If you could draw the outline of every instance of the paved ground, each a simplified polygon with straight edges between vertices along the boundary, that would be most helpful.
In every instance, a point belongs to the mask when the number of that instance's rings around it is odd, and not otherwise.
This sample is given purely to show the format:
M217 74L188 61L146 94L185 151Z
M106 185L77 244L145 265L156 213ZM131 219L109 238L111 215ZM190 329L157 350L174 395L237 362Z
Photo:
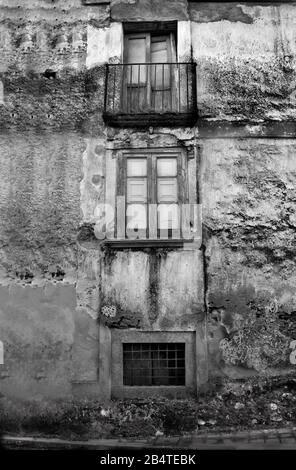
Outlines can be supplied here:
M3 444L5 448L12 449L47 449L54 450L59 449L68 450L77 449L94 450L141 449L193 449L197 450L218 449L227 449L231 450L244 449L296 449L296 427L286 429L278 429L254 431L244 431L231 434L222 433L210 434L197 434L188 436L166 437L160 436L149 439L138 440L114 439L110 439L78 441L70 441L57 439L5 436L3 438Z

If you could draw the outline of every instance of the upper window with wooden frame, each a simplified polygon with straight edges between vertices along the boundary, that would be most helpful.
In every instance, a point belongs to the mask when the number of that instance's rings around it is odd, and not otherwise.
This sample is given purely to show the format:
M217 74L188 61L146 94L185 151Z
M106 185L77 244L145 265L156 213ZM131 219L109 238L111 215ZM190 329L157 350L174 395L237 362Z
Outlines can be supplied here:
M179 62L177 50L177 21L151 22L136 22L123 23L124 37L122 63L112 63L106 64L106 73L103 117L105 122L116 127L135 127L160 126L165 125L166 127L191 126L196 122L197 116L196 87L196 64L191 60L187 62Z
M125 35L124 48L124 62L126 65L124 73L124 79L122 99L124 108L132 112L147 111L164 112L176 109L177 103L177 91L176 42L174 33L146 32L141 33L133 33Z
M184 236L184 209L189 202L187 156L185 151L168 151L146 150L141 152L137 151L122 151L117 161L117 209L116 214L117 222L116 239L147 239L152 240L179 239Z

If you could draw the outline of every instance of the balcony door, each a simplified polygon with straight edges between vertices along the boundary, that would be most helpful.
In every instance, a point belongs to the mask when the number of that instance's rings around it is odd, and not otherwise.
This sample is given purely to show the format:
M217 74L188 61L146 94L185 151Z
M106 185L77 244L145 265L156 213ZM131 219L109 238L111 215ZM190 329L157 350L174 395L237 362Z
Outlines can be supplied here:
M176 109L176 86L175 73L176 51L174 35L170 34L137 33L126 35L125 40L124 58L125 68L124 77L123 108L130 113L153 112L159 113L173 111Z

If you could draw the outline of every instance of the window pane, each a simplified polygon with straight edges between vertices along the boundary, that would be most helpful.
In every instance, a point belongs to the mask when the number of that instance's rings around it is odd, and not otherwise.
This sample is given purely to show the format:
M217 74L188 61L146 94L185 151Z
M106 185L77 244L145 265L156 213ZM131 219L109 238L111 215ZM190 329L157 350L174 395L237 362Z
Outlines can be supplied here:
M147 225L147 209L145 205L137 204L132 204L127 206L127 210L126 214L127 218L127 230L144 229L146 229Z
M170 65L162 64L156 64L151 66L151 85L153 90L156 91L166 90L170 88Z
M179 227L179 208L177 204L160 204L158 207L158 229L164 230L165 229L178 229Z
M127 42L127 63L132 64L146 64L146 37L141 38L129 38ZM131 65L126 68L127 76L127 83L133 85L141 83L146 83L146 65Z
M127 42L128 51L127 52L127 62L130 63L145 63L146 61L146 38L144 37L142 38L129 38Z
M125 69L126 71L126 76L127 84L128 86L137 85L145 86L147 85L146 74L147 68L146 64L135 64L133 65L127 65Z
M158 201L159 203L164 202L177 202L177 180L176 178L172 179L158 179Z
M158 158L157 161L157 170L158 176L162 177L171 176L176 176L177 174L177 159L175 158Z
M130 177L141 177L146 176L147 172L147 162L146 158L137 159L133 158L129 158L127 161L127 176Z
M146 178L141 178L143 179L128 179L127 184L127 202L129 203L134 202L145 203L147 200L147 182Z
M152 37L151 40L151 62L154 63L164 63L168 62L168 51L167 47L168 41L167 43L168 36L164 36L160 37Z

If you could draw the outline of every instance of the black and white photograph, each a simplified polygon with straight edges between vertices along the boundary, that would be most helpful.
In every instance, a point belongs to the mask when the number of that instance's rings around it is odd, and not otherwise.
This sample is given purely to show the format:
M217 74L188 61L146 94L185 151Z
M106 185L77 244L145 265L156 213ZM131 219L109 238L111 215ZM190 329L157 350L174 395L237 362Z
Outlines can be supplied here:
M94 465L137 469L143 466L183 465L202 469L216 458L216 466L250 459L257 451L271 461L296 449L296 1L102 0L0 0L0 467L2 459L48 463L61 454L77 463L80 456Z

